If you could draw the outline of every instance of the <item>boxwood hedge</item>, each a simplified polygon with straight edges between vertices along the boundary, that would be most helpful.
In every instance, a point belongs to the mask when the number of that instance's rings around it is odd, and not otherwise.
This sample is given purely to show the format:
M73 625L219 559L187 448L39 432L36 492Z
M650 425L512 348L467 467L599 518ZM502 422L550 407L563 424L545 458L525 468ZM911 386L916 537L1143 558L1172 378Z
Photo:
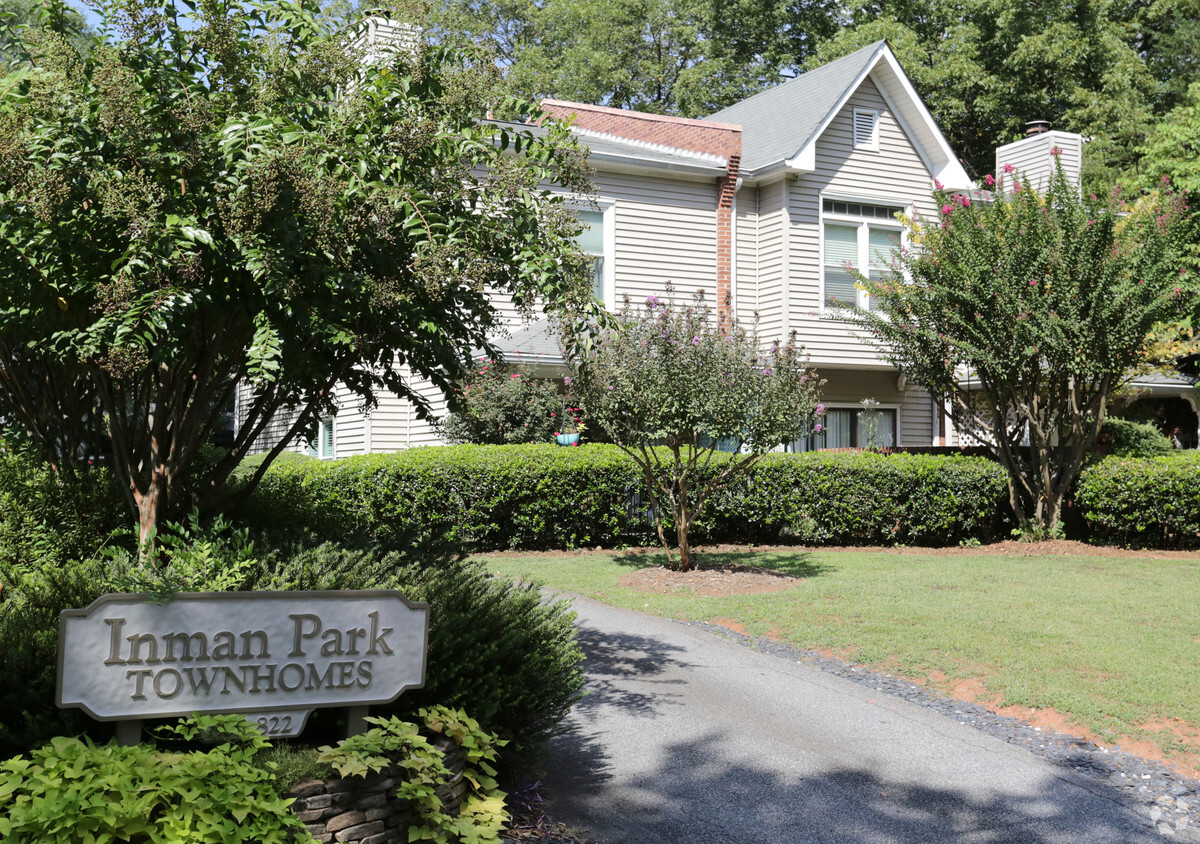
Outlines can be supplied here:
M1155 547L1200 547L1200 452L1187 451L1159 457L1141 458L1109 457L1085 469L1081 474L1077 485L1076 503L1087 522L1092 540Z
M366 536L388 543L420 543L445 538L470 550L561 548L653 542L654 534L638 469L617 447L601 445L562 449L552 445L464 446L414 449L393 454L356 457L334 462L290 461L272 467L244 513L253 523L278 525L291 521L330 536ZM1007 520L1007 495L1003 470L985 459L970 457L859 453L771 454L751 472L720 493L695 529L701 541L795 541L836 544L904 543L942 545L971 540L988 541L999 534Z

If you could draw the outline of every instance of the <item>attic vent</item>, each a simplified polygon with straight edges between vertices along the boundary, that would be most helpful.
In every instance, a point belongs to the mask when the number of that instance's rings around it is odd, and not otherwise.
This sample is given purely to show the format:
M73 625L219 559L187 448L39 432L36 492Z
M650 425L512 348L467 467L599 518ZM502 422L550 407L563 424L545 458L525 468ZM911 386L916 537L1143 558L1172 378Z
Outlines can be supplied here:
M878 150L878 128L879 112L872 110L861 110L855 109L853 113L854 145L856 149Z

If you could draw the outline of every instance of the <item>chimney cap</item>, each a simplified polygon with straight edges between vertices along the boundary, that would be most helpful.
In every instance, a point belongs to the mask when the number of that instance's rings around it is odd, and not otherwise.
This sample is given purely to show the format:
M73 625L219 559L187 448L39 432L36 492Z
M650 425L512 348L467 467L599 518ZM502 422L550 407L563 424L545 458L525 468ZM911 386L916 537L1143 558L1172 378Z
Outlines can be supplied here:
M1049 132L1051 128L1051 122L1044 120L1033 120L1025 124L1026 135L1030 136L1039 134Z

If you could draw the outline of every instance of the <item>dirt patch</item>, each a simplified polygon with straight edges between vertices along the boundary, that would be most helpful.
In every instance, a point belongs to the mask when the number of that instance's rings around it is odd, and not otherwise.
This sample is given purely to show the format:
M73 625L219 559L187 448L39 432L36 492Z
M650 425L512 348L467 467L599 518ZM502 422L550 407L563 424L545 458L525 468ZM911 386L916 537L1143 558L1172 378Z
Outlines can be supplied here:
M1200 552L1127 548L1112 546L1095 546L1075 540L1052 540L1035 542L1007 541L971 547L954 547L938 548L914 546L897 547L889 546L845 546L751 545L721 544L694 549L698 555L740 553L798 553L822 551L848 551L860 553L880 553L934 556L1084 556L1155 559L1199 559ZM660 546L618 550L597 548L545 551L497 551L474 555L483 558L493 557L520 558L564 558L594 553L608 553L621 559L662 554Z
M694 570L687 572L672 571L661 566L642 569L620 576L619 585L649 594L668 594L684 592L703 597L717 597L782 591L803 582L803 578L797 578L767 569L735 564L700 564Z
M1100 747L1114 748L1173 767L1180 773L1191 778L1200 779L1200 730L1178 719L1157 719L1137 727L1150 732L1170 731L1187 750L1169 757L1158 744L1146 739L1123 735L1115 739L1098 735L1088 728L1071 720L1064 714L1052 708L1037 709L1018 705L1000 706L1001 696L988 692L983 678L957 678L951 681L942 672L932 672L928 677L915 679L916 683L942 689L957 699L980 705L997 714L1014 718L1034 727L1067 734L1093 743Z

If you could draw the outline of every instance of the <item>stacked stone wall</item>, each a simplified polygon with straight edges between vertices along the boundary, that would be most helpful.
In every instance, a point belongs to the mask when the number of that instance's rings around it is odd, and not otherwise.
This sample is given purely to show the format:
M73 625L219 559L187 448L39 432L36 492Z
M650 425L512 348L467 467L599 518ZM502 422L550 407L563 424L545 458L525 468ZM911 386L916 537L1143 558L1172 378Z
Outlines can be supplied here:
M397 790L403 779L403 770L392 768L364 777L337 778L322 780L308 779L298 783L284 796L296 799L291 808L319 844L408 844L408 827L415 820L410 802L397 797ZM450 781L438 789L438 795L451 813L456 812L467 786L463 776L464 756L454 743L438 737L431 742L445 755L445 763L453 775Z

